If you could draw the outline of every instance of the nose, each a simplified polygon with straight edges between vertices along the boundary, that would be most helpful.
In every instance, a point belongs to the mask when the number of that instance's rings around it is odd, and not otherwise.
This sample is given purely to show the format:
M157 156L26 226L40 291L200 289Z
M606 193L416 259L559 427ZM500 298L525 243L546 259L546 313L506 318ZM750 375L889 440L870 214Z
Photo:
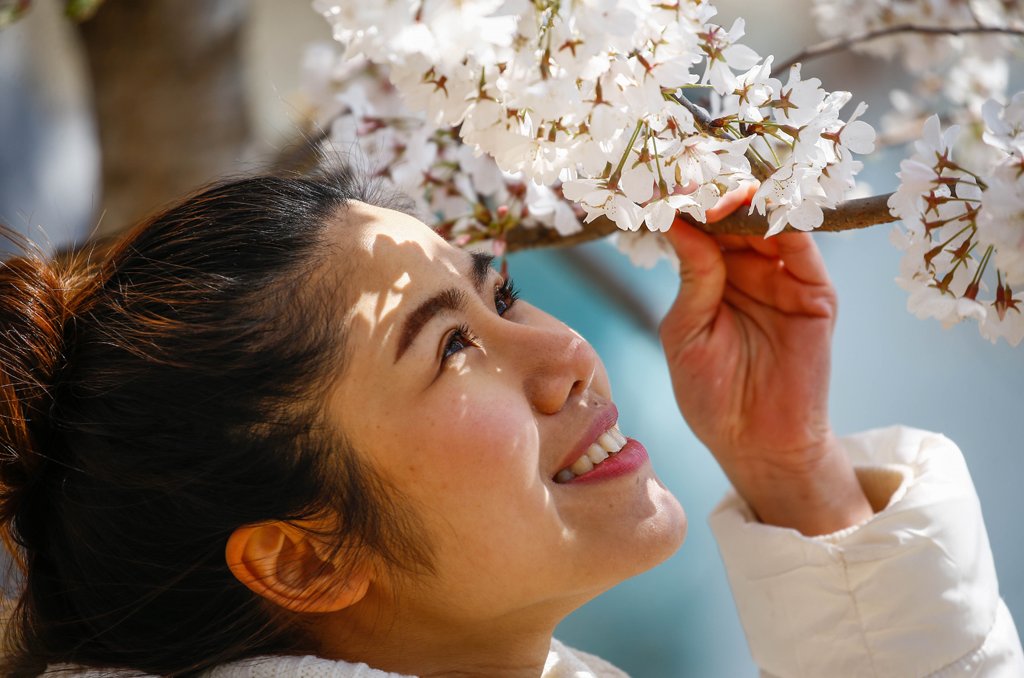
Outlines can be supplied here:
M524 391L536 411L546 414L558 413L573 397L578 397L589 389L598 370L599 362L598 356L590 344L564 324L548 316L534 323L520 324L509 337L514 347L512 354L517 364L516 370L522 376Z

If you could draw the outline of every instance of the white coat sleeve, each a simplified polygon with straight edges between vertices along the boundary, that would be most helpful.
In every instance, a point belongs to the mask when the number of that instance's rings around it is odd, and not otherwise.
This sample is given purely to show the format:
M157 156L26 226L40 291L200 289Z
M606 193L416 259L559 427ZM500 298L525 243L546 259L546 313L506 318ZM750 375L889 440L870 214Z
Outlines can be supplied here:
M941 435L899 427L875 430L842 440L876 514L866 523L829 535L809 538L794 530L759 524L748 506L733 492L717 507L708 520L717 539L753 658L765 674L786 678L833 676L851 677L964 676L1021 678L1024 674L1024 657L1012 617L1000 598L994 565L977 495L957 445Z

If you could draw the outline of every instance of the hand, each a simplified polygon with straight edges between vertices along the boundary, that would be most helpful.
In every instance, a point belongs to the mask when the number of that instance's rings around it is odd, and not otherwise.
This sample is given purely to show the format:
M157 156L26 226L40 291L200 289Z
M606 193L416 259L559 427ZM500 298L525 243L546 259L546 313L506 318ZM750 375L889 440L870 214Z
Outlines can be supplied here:
M678 219L666 236L680 258L681 292L662 323L661 334L679 408L697 436L707 445L735 487L763 522L795 528L808 535L831 532L867 519L873 513L831 429L827 409L831 339L836 316L836 296L819 253L809 233L786 233L770 238L708 235ZM742 200L733 196L709 215L709 221L729 214Z

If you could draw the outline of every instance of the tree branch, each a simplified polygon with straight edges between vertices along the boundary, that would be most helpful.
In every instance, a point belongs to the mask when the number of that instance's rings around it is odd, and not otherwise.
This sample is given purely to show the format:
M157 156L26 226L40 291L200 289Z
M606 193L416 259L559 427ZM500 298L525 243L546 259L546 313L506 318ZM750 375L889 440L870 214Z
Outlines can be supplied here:
M797 63L833 53L849 49L863 43L890 36L909 33L930 35L993 34L1001 34L1018 37L1024 37L1024 29L990 26L938 27L902 24L885 28L868 31L848 37L831 39L809 47L787 60L779 63L772 70L772 76L779 76Z
M890 214L887 203L891 193L846 201L833 210L825 210L825 219L818 231L838 232L863 228L898 221ZM554 229L536 228L520 228L508 232L505 237L509 252L553 246L570 246L603 238L617 230L615 224L606 218L600 217L586 225L581 232L562 237ZM768 227L766 219L758 214L749 215L742 209L722 220L710 225L691 222L707 232L717 234L754 235L764 235ZM792 227L787 227L786 231L793 231Z

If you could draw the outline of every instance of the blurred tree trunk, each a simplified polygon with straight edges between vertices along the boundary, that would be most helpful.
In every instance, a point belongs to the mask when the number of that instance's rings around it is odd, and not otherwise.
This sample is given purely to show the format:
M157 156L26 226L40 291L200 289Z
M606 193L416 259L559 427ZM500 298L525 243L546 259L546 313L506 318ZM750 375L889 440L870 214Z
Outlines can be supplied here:
M92 77L103 164L102 197L97 209L101 235L117 233L162 205L227 172L237 170L250 132L243 84L242 33L249 9L247 0L206 0L202 2L174 0L108 0L94 17L80 26Z

